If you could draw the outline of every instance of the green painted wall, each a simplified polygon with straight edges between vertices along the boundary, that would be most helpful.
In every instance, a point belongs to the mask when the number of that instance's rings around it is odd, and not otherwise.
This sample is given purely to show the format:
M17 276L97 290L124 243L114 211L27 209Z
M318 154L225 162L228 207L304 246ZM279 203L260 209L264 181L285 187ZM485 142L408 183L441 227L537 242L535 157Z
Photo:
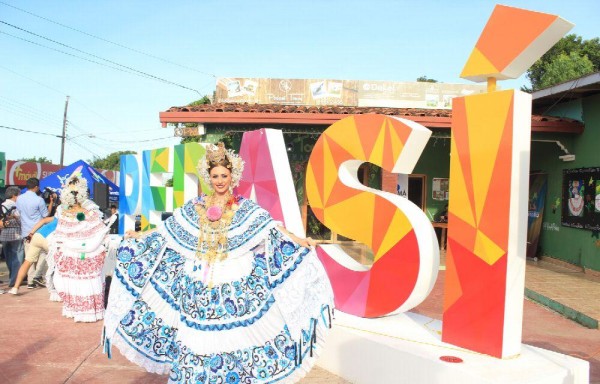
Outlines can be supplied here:
M591 231L566 227L561 226L561 207L556 204L562 204L562 174L564 169L600 166L600 95L585 98L582 102L573 102L561 104L544 114L548 115L575 117L582 116L585 126L585 132L579 136L567 135L534 134L531 149L531 171L542 171L548 174L548 194L546 200L540 244L542 255L547 255L576 265L595 270L600 272L600 241L594 237ZM565 153L555 143L541 142L535 140L559 140L570 152L576 154L576 160L572 162L563 162L557 157Z
M432 182L433 178L449 178L450 156L450 130L445 130L433 130L432 136L427 144L425 149L413 172L415 174L424 174L427 176L426 181L426 202L427 214L430 219L436 218L437 213L444 208L448 201L433 200L432 195Z
M585 121L585 132L578 136L561 134L534 133L532 136L530 170L548 173L548 193L546 200L542 230L540 241L541 253L573 264L600 271L600 239L595 239L591 231L561 227L562 181L563 169L600 166L600 94L583 100L559 104L546 111L536 112L546 115L566 117ZM447 202L432 199L432 178L449 178L450 150L449 130L433 129L433 134L415 168L413 174L426 174L426 200L428 217L434 218ZM557 157L565 154L556 143L540 140L558 140L572 153L576 154L576 162L564 162ZM210 130L220 139L225 128ZM239 148L240 133L237 139L233 146ZM317 131L324 127L310 127ZM243 126L248 129L254 128Z

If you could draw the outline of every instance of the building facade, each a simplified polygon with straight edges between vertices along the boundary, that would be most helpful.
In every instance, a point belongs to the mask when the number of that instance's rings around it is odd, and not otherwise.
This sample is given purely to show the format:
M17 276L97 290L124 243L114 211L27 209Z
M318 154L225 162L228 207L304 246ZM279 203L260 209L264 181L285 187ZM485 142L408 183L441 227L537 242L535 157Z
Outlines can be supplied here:
M346 240L327 230L312 216L304 194L304 171L313 146L320 135L328 126L345 117L355 114L374 113L402 117L419 123L432 130L432 135L413 173L407 176L408 192L407 197L424 210L431 220L435 221L448 202L448 183L450 156L450 140L452 113L451 109L405 108L289 105L271 104L221 103L188 107L174 107L160 114L160 119L164 126L172 125L179 136L199 135L202 142L216 142L224 139L232 148L238 148L244 132L262 128L273 128L282 130L287 148L303 220L308 234L323 241L336 242ZM532 129L535 134L550 134L569 137L583 132L583 123L567 118L532 115ZM390 174L374 166L366 164L359 171L359 177L364 184L393 193L399 193L399 175Z
M584 124L584 129L581 133L572 135L549 132L536 132L532 135L531 158L531 171L547 175L547 192L545 201L540 240L538 251L540 255L550 257L584 269L588 273L600 276L600 116L600 72L589 75L542 90L533 93L533 113L578 120Z

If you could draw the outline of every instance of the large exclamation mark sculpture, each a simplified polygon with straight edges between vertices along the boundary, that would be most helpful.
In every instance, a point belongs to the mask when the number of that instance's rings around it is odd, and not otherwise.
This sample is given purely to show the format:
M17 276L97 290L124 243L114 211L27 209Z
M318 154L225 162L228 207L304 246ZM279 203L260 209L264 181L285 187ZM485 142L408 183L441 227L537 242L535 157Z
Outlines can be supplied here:
M528 184L531 122L531 95L517 90L496 91L496 79L517 78L566 33L573 25L557 16L499 5L494 10L460 76L478 82L488 81L488 93L453 99L452 142L451 146L449 223L442 340L471 350L502 358L517 355L520 351L523 307L526 241Z

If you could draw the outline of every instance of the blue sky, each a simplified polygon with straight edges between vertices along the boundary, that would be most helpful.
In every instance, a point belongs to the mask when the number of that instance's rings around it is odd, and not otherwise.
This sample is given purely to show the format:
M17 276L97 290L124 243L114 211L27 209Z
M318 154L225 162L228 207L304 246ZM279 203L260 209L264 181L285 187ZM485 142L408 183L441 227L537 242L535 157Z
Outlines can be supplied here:
M158 114L172 106L183 106L215 90L215 77L317 78L401 81L412 81L423 75L448 83L469 83L458 76L496 3L488 0L422 1L326 1L287 2L283 1L124 1L50 0L30 1L0 0L0 103L0 126L46 133L47 135L21 132L0 128L0 151L6 152L7 160L43 155L58 164L60 158L60 139L51 135L61 135L66 95L70 96L67 135L71 137L65 148L65 164L121 150L140 151L179 143L171 128L161 128ZM600 36L598 24L600 0L507 0L502 4L559 15L576 24L572 32L589 39ZM179 85L174 85L110 68L100 57ZM519 79L499 83L502 88L519 87L527 82L524 75ZM60 50L106 64L101 65L55 51ZM23 30L54 40L63 46L33 35Z

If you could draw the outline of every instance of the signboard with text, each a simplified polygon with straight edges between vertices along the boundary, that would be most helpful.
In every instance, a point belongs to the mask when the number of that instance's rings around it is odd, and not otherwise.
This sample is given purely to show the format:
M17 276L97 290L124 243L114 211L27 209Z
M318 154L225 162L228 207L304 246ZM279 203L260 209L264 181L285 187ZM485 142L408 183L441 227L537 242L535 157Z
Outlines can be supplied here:
M10 185L25 186L26 182L29 178L35 177L39 179L46 177L59 170L61 166L52 164L9 160L6 163L6 185Z
M215 103L235 103L297 105L313 105L373 107L450 109L452 105L451 100L455 97L481 93L485 91L485 86L469 84L455 84L420 82L402 82L380 81L313 79L280 79L258 78L219 78L217 81Z
M44 163L8 160L3 162L4 157L4 153L0 152L0 163L3 167L0 171L0 179L4 179L4 185L10 185L25 186L27 179L34 177L40 179L44 178L56 172L62 168L59 165ZM105 170L97 169L97 171L106 177L111 181L118 185L119 177L119 171ZM3 186L0 180L0 187Z

